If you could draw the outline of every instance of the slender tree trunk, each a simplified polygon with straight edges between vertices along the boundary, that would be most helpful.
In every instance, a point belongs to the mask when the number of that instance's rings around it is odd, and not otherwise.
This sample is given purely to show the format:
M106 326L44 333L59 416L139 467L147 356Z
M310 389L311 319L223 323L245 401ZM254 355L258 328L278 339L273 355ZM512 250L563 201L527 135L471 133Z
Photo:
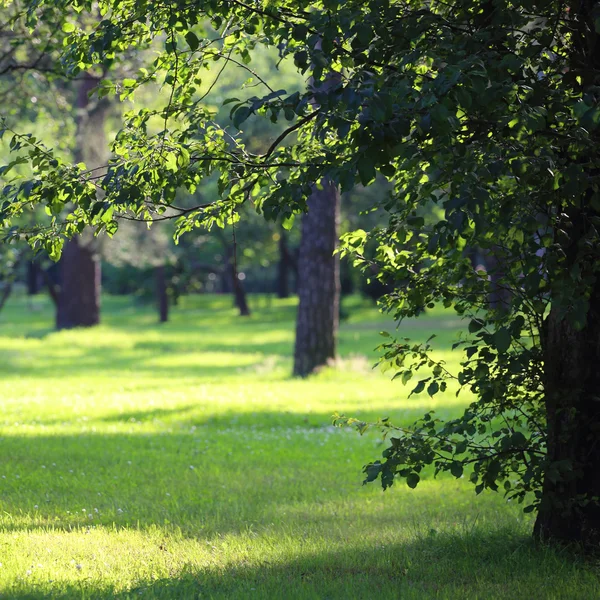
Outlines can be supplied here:
M37 295L40 291L41 285L41 270L37 261L33 260L27 262L27 292L29 296Z
M490 285L490 289L487 300L489 307L496 310L508 310L510 305L511 297L510 292L503 283L505 275L504 258L500 253L500 249L493 248L484 254L485 267L489 277Z
M4 286L0 295L0 311L3 309L10 296L12 292L13 286L13 280L5 282Z
M277 290L277 298L288 298L290 293L289 288L289 277L292 260L287 243L287 233L282 229L278 243L279 251L279 260L277 270L276 290Z
M168 321L169 306L164 265L159 265L155 267L156 287L157 300L159 316L159 322L163 323Z
M57 329L91 326L98 324L100 319L100 279L101 275L99 258L93 248L82 244L79 238L74 238L65 244L60 262L61 278L61 286L57 297L56 324Z
M338 242L338 231L340 216L340 195L336 186L330 182L324 182L322 191L315 188L308 202L308 212L302 217L302 229L298 265L298 285L299 303L296 330L296 337L294 361L294 376L305 376L335 358L339 320L340 285L339 274L339 257L333 254Z
M226 260L224 269L221 276L223 292L232 292L234 304L240 311L240 316L250 316L250 311L243 282L239 278L239 274L236 267L235 246L229 243L222 231L218 231L218 235L223 247Z
M240 316L250 316L250 311L244 286L237 273L233 261L229 266L229 271L234 297L234 302L240 312Z

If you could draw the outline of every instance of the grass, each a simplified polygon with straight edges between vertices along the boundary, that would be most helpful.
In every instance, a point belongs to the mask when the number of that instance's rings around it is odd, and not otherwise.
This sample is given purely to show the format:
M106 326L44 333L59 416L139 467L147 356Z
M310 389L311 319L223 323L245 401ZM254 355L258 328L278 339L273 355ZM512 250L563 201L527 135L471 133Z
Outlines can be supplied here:
M384 449L378 436L331 428L331 413L338 412L367 419L388 415L398 422L409 422L430 407L445 415L457 414L462 403L451 394L434 401L425 396L406 400L407 390L371 368L381 329L394 327L366 303L353 299L346 301L350 317L341 327L340 365L307 380L290 379L294 302L255 299L251 319L236 318L228 297L185 298L167 325L159 326L151 308L141 308L125 297L105 300L102 325L92 330L53 332L51 308L45 299L15 299L0 315L0 457L0 598L494 598L599 598L600 576L597 567L570 554L530 544L531 519L496 493L476 495L464 480L426 478L414 492L401 484L384 493L376 486L362 486L361 467ZM447 350L461 322L438 311L402 326L408 335L426 336L435 331L446 359L457 361Z

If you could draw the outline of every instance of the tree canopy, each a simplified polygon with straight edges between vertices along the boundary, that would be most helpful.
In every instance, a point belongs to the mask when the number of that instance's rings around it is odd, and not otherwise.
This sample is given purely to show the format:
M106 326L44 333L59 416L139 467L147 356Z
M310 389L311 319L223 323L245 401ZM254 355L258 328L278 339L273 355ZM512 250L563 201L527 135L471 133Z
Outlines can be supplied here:
M48 37L64 74L73 78L98 77L94 95L135 99L143 86L162 86L164 105L150 108L134 104L112 145L113 157L103 171L72 163L5 119L4 130L16 158L0 172L6 181L0 215L9 238L24 237L58 257L62 240L92 225L98 234L115 232L122 214L149 221L177 217L176 236L200 225L220 225L237 220L242 203L252 203L265 218L289 220L305 208L313 186L326 179L346 191L384 176L393 188L380 205L389 215L389 227L347 234L344 251L391 289L383 304L401 320L439 302L469 318L468 331L456 347L465 353L460 373L450 373L430 356L431 345L392 339L383 345L384 358L406 385L420 368L427 371L412 390L434 395L452 383L474 393L475 399L460 419L442 423L429 413L411 429L398 429L386 421L379 423L392 437L383 459L366 466L367 481L380 477L385 488L399 475L413 488L426 464L461 478L466 467L477 491L501 488L539 514L536 532L541 538L600 541L600 454L595 441L600 430L595 361L600 360L599 201L597 139L600 120L600 4L592 0L452 0L294 0L247 2L241 0L177 1L24 1L11 3L17 23L35 34L51 12L60 28ZM215 78L232 65L242 66L257 84L255 96L222 100L230 111L231 127L219 122L209 98ZM257 46L270 46L311 80L302 92L271 88L269 74L254 70L251 53ZM267 149L251 149L241 130L255 115L284 125ZM218 179L219 200L186 207L177 204L178 189L193 193L208 178ZM135 49L147 60L134 77L108 79L108 68ZM15 219L35 205L45 206L53 221L31 229L15 226ZM474 250L486 257L486 269L477 268L469 256ZM10 179L13 166L29 164L29 174ZM364 254L368 243L376 245L373 259ZM423 217L424 206L439 208Z

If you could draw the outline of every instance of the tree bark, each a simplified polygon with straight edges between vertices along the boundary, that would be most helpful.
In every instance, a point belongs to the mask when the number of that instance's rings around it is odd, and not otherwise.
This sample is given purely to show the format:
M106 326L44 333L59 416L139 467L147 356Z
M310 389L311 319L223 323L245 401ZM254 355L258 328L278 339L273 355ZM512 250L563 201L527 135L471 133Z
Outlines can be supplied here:
M545 392L546 396L548 465L543 486L542 502L535 525L534 534L538 539L580 543L596 546L600 544L600 424L600 321L600 290L597 284L584 330L577 331L553 308L547 319L545 335Z
M155 267L156 287L157 301L159 316L159 322L163 323L168 321L168 316L169 306L164 265L159 265Z
M99 258L94 249L89 246L83 245L79 238L74 238L65 244L60 262L61 283L56 310L56 329L93 326L100 322L100 292L101 286L100 279L101 275Z
M596 272L594 283L585 288L589 306L587 313L571 315L581 321L576 325L573 318L569 319L565 314L564 306L554 302L544 324L542 335L542 346L544 354L544 388L547 425L547 456L540 508L533 533L538 539L577 543L596 547L600 546L600 367L600 274ZM567 244L561 246L566 260L562 269L569 273L574 265L580 265L579 244L585 238L590 216L574 208L568 218L570 235ZM567 277L562 286L571 284ZM570 297L569 304L577 298Z
M293 373L297 376L305 376L334 359L336 355L340 294L339 257L334 252L338 243L338 232L340 217L340 192L332 182L323 182L323 190L315 189L308 202L308 212L302 217L302 227L298 266L298 285L299 303L296 330L296 337Z
M600 271L597 265L597 243L588 252L594 252L592 261L581 253L591 221L599 216L591 203L592 185L578 207L560 208L568 234L561 237L567 241L560 246L566 262L560 268L567 274L576 266L590 282L585 291L589 307L584 322L577 327L566 318L558 305L553 306L544 324L543 341L545 377L544 385L547 422L547 443L548 463L546 467L540 508L533 532L538 539L577 543L597 550L600 545L600 367ZM573 26L570 62L573 72L581 73L575 88L576 94L595 86L600 65L600 35L595 26L597 4L596 0L580 0L570 5L569 16ZM587 174L590 181L597 177L596 171ZM575 293L581 294L581 290L574 291L570 302L577 300ZM597 138L597 131L589 133ZM567 277L563 286L570 283Z

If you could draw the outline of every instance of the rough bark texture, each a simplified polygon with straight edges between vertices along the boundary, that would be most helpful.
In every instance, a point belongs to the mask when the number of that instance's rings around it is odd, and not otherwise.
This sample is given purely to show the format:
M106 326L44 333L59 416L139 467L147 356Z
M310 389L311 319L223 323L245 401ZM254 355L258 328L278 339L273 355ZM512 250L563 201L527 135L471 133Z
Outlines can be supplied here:
M100 297L101 281L100 260L94 249L82 244L79 238L74 238L65 244L60 262L61 278L61 283L56 310L56 329L62 329L83 326L92 326L98 324L100 319Z
M61 287L57 296L56 325L57 329L95 325L99 323L100 313L101 265L98 255L99 251L98 242L90 233L68 241L65 245L60 263ZM76 146L74 154L75 162L84 161L88 168L97 168L106 162L107 145L104 130L107 103L102 101L92 105L89 95L97 83L92 77L82 81L78 90L76 105L77 112L76 117L77 127Z
M340 209L340 195L338 189L331 182L325 182L322 190L315 189L308 202L308 211L302 218L302 230L298 264L298 287L299 303L296 330L296 339L294 361L294 375L299 376L307 376L319 367L326 364L336 356L337 334L339 322L340 284L339 277L339 257L333 254L337 246Z
M587 290L589 307L583 327L575 328L561 313L558 306L553 306L545 322L544 333L545 400L547 417L548 460L543 489L542 504L533 532L539 539L579 543L597 550L600 546L600 275L597 263L598 246L586 247L585 236L589 233L590 223L599 216L591 201L593 190L588 189L588 194L577 207L559 208L565 216L564 226L568 233L561 248L566 259L563 269L568 274L575 266L591 282ZM569 14L573 27L570 63L573 71L581 74L577 84L584 90L597 84L598 71L600 67L600 36L596 26L598 13L596 0L579 0L569 4ZM590 181L598 175L596 170L586 174ZM581 260L582 254L587 256L585 261ZM596 130L589 135L598 136ZM597 233L590 237L596 239Z
M545 474L542 501L534 531L538 539L580 543L598 548L600 544L600 308L600 280L599 276L590 289L589 307L583 327L576 328L557 306L553 306L544 324L543 339L545 380L544 385L547 422L547 442L548 464ZM580 215L569 219L572 233L570 246L563 247L569 267L578 262L577 247L585 231L587 219Z
M169 306L164 265L159 265L155 267L156 287L157 301L159 316L159 321L163 323L168 321L168 314Z

